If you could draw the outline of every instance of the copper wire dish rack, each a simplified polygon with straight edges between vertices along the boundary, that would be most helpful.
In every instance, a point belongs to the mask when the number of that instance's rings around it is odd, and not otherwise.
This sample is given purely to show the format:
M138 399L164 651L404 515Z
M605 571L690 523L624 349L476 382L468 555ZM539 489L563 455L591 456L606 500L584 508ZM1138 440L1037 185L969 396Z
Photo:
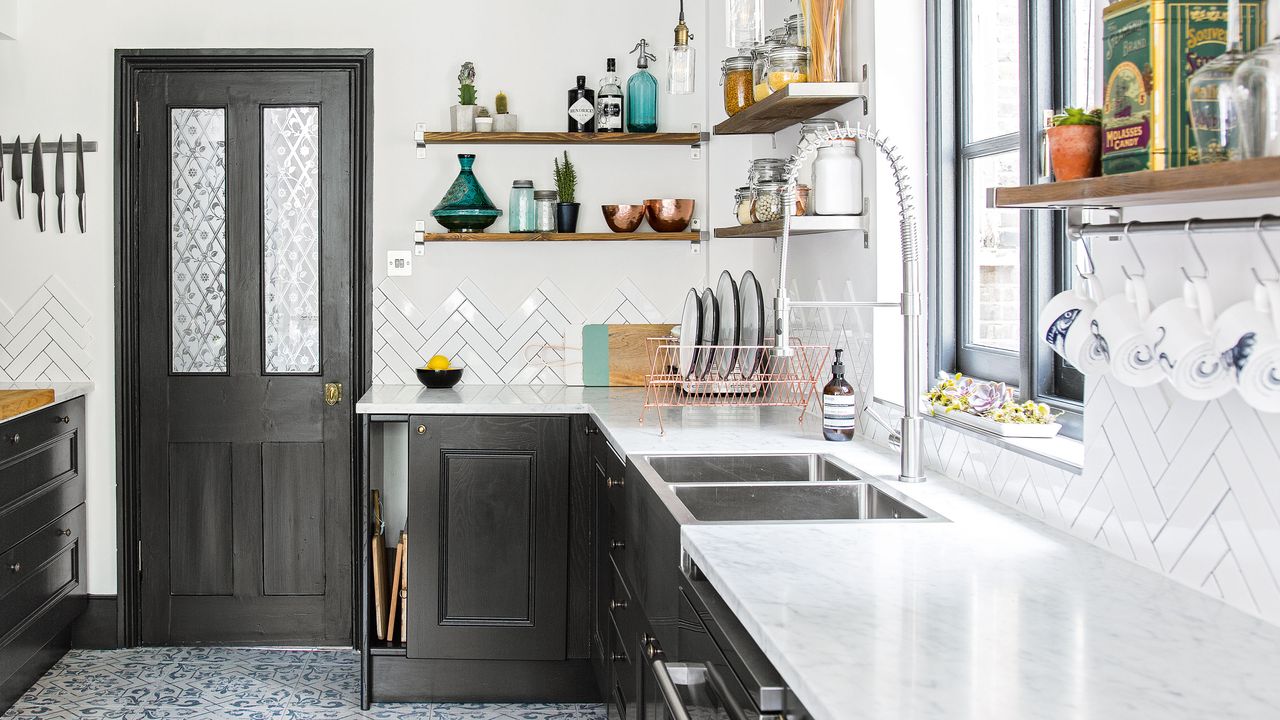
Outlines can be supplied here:
M709 369L701 378L680 373L682 347L678 339L667 337L646 340L651 372L645 376L645 398L640 420L642 424L650 408L657 410L660 432L665 432L662 409L692 407L794 407L799 409L798 422L803 423L806 410L818 390L820 374L830 353L830 346L792 343L793 355L784 357L774 355L772 345L757 346L739 345L699 345L692 349L697 354L694 367ZM723 376L720 371L720 361L726 352L734 355L731 372ZM754 372L745 371L749 365L755 365Z

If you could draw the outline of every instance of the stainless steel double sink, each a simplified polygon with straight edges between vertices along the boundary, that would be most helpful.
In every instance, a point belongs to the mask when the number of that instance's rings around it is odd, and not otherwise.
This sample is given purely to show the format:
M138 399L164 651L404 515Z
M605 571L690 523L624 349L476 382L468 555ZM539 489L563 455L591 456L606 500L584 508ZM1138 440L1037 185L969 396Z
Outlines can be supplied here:
M704 522L913 521L942 520L941 516L882 484L876 479L839 464L821 454L754 454L750 455L675 455L647 456L643 458L694 520Z

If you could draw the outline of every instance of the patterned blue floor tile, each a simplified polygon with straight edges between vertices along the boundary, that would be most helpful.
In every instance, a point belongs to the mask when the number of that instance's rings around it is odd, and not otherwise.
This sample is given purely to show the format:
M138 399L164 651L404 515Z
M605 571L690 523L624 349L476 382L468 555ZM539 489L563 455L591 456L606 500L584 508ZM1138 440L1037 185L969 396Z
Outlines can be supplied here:
M3 716L3 720L72 720L82 718L109 720L213 720L219 718L241 720L408 720L605 720L605 708L594 704L379 704L364 712L358 706L359 668L357 654L348 650L294 650L222 648L141 648L109 651L71 651L41 679Z

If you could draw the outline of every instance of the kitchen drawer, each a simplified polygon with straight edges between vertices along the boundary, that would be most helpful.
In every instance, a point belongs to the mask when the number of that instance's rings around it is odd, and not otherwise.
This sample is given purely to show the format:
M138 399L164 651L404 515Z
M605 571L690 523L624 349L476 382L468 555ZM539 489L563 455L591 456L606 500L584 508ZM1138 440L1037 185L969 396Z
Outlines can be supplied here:
M20 543L0 556L0 644L4 643L29 618L44 610L78 587L81 582L81 544L84 533L85 509L83 503L64 515L44 525Z
M12 460L26 454L31 450L61 436L78 432L84 425L84 398L77 398L59 404L47 406L15 419L0 424L0 468L7 466ZM0 507L9 501L0 497Z
M0 552L6 551L22 541L42 527L67 513L85 502L85 490L83 477L71 476L43 484L35 494L28 494L24 500L0 510Z
M634 600L630 589L616 562L610 557L610 565L612 572L612 592L610 597L606 599L610 612L615 618L619 618L629 609L634 608Z

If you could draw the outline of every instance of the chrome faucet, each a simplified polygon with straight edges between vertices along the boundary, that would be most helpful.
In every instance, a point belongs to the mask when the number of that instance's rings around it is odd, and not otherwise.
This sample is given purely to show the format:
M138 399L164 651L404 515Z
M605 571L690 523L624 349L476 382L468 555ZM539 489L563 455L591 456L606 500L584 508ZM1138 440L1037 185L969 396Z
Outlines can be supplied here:
M860 308L898 307L904 322L904 413L897 438L901 456L899 480L903 482L921 482L925 480L923 472L923 417L920 407L920 396L923 391L923 368L921 364L921 313L923 302L920 277L919 242L909 179L903 159L879 132L854 124L833 125L806 136L788 161L784 192L784 209L793 210L799 169L819 148L832 145L834 140L855 139L869 143L885 156L894 177L897 195L903 270L902 291L898 303L857 301L799 301L788 298L786 286L791 220L790 212L784 214L777 298L775 306L775 353L785 357L795 353L790 346L789 320L791 309L811 307Z

